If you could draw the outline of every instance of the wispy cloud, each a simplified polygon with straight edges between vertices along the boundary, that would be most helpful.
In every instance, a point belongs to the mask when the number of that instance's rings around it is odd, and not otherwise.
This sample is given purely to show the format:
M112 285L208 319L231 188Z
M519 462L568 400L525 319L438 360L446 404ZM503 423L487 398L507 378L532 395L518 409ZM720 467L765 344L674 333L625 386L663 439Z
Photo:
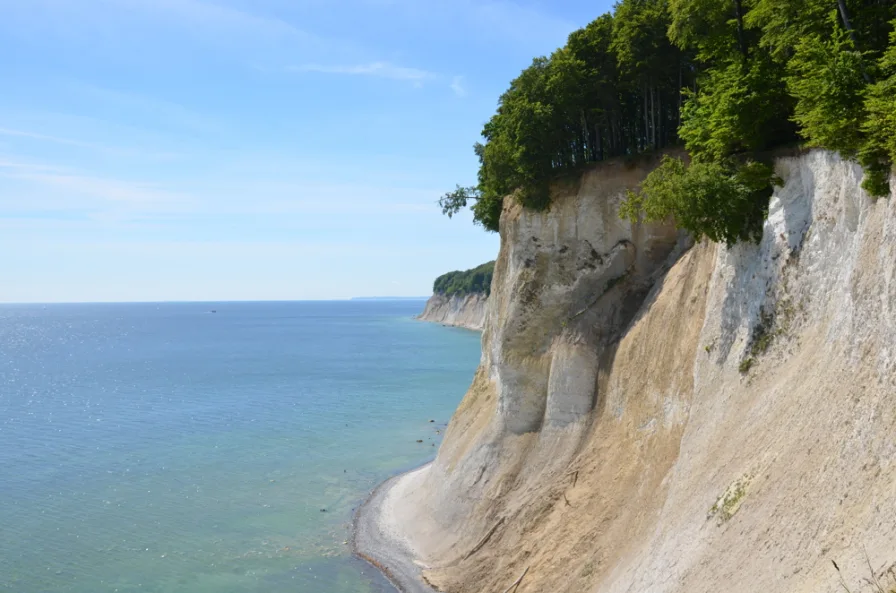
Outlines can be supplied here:
M437 78L436 74L425 70L395 65L387 62L372 62L372 63L353 65L329 65L309 64L287 68L292 72L312 72L330 74L367 76L419 83Z
M334 59L351 59L361 52L352 39L331 37L306 30L304 24L281 15L288 12L277 1L239 2L231 0L83 0L79 2L61 2L57 0L35 0L7 5L0 0L4 17L0 30L21 38L44 40L48 43L62 42L85 52L84 60L88 60L100 50L112 61L131 61L135 66L155 68L168 64L177 67L176 60L194 61L207 52L216 59L246 66L253 64L277 67L320 56L340 56Z
M41 133L32 131L0 127L0 137L5 137L52 144L90 150L109 155L128 156L138 156L145 159L162 160L169 160L178 158L183 155L175 152L147 150L136 147L113 146L106 144Z
M158 123L167 125L179 131L186 129L201 133L220 133L226 126L222 121L207 114L185 107L178 103L136 92L109 88L78 82L68 84L66 89L74 93L77 97L86 99L94 106L108 107L138 116L144 121L148 119Z
M5 176L31 181L59 188L70 193L88 196L110 202L120 202L137 204L143 207L152 204L165 204L169 207L175 204L182 203L188 197L182 194L167 191L150 185L104 178L54 172L27 172L9 174Z
M278 3L265 1L238 3L251 9L233 6L233 2L202 0L108 0L131 13L138 12L165 28L183 35L190 40L210 44L218 52L230 53L243 64L281 65L295 62L297 56L353 56L362 51L352 39L319 34L278 15Z
M141 7L149 10L166 13L176 16L177 20L192 23L200 23L206 28L224 29L261 34L267 36L305 36L309 34L281 19L251 13L219 3L199 0L115 0L115 2L126 7Z
M39 171L58 171L58 168L53 166L40 164L28 163L17 161L4 160L3 158L0 158L0 175L4 174L4 169L10 170ZM5 171L5 173L9 173L9 171Z
M530 43L533 38L544 41L558 40L561 44L575 27L572 23L532 4L507 0L456 0L456 9L464 12L478 26L507 38L523 41Z
M243 10L223 3L203 0L108 0L108 5L124 11L129 16L138 16L142 19L149 18L157 24L187 32L193 39L222 39L229 44L244 45L248 42L262 41L266 44L297 43L330 46L329 41L302 29L287 21L271 15Z
M80 141L76 140L26 131L0 127L0 136L16 137L49 142L59 144L84 148L99 149L105 150L107 147L93 143Z
M416 23L436 23L445 28L462 27L466 39L472 34L493 44L497 38L503 43L509 42L530 47L544 46L543 51L550 51L563 42L576 25L548 8L551 3L516 0L431 0L424 2L417 0L358 0L369 6L391 11L400 11L402 16Z
M300 178L266 181L224 174L213 180L202 177L182 180L177 186L169 187L139 180L100 175L76 169L4 158L0 154L0 220L8 217L19 218L26 214L42 218L49 212L106 221L126 223L129 228L136 221L169 219L192 220L199 218L253 215L269 217L282 225L288 220L301 221L303 217L337 215L353 218L360 228L366 228L373 216L430 216L436 209L431 197L437 193L433 188L399 185L361 185L349 183L315 182ZM339 218L344 226L347 219Z
M30 213L34 214L50 211L73 213L88 213L92 217L104 217L117 220L133 219L149 214L160 214L188 211L195 202L193 196L180 191L173 191L151 184L102 176L97 176L51 165L29 163L17 161L0 160L0 218L13 214Z
M467 91L464 85L464 80L462 76L455 76L452 80L450 87L457 97L464 97L467 95Z

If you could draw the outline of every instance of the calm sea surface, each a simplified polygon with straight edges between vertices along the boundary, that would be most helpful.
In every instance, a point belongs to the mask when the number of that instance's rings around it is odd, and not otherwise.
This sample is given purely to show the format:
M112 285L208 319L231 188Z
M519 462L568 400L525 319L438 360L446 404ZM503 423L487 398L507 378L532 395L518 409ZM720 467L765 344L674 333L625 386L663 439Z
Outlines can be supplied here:
M377 483L398 470L423 462L433 455L443 428L470 382L480 355L479 334L413 321L423 302L382 302L48 305L0 306L0 591L14 593L162 592L167 593L379 593L392 590L377 572L351 557L347 544L352 510Z

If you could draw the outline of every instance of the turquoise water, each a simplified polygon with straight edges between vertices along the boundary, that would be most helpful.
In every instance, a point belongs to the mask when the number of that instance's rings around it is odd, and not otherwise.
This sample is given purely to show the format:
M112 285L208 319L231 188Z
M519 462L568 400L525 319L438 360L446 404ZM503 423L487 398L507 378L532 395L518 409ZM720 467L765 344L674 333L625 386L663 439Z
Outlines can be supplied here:
M352 511L372 487L392 473L432 458L445 424L469 383L480 355L479 334L413 321L423 302L379 302L164 304L0 306L0 591L15 593L97 593L106 591L176 593L383 592L392 590L376 571L351 556L347 543Z

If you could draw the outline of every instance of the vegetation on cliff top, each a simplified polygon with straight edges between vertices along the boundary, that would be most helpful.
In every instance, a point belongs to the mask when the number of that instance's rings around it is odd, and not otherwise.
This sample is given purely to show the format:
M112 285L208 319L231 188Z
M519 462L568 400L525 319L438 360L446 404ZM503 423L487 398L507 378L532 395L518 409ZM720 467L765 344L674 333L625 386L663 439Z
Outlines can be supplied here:
M466 271L453 271L440 276L434 281L433 293L448 296L474 294L489 294L492 280L495 262L491 261Z
M896 3L886 0L619 0L612 14L605 14L569 37L567 44L548 57L536 58L501 97L497 111L482 130L483 141L474 147L481 163L476 187L459 187L439 200L449 217L472 202L475 222L496 231L504 196L512 195L525 206L541 210L550 204L550 184L557 176L592 162L684 145L691 162L668 158L628 200L622 215L632 218L662 219L671 216L692 234L730 243L759 236L775 178L767 155L770 148L804 140L810 146L824 147L858 160L867 171L863 186L873 195L886 195L896 149Z

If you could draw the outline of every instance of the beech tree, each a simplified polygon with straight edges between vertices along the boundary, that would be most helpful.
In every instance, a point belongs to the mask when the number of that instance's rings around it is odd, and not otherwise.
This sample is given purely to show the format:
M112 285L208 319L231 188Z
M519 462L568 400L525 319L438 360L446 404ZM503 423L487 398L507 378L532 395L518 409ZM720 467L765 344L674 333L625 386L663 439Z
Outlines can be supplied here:
M497 231L504 197L509 195L528 208L541 209L550 205L550 186L558 177L597 161L683 145L693 164L667 159L630 198L624 211L631 218L671 215L693 233L729 243L756 238L776 179L770 166L770 149L800 141L842 152L847 158L857 158L866 170L865 188L874 195L884 195L896 153L896 38L896 3L889 0L619 0L613 11L570 35L565 46L548 56L537 58L511 82L474 148L480 163L476 187L458 187L439 201L446 215L471 205L476 223Z

